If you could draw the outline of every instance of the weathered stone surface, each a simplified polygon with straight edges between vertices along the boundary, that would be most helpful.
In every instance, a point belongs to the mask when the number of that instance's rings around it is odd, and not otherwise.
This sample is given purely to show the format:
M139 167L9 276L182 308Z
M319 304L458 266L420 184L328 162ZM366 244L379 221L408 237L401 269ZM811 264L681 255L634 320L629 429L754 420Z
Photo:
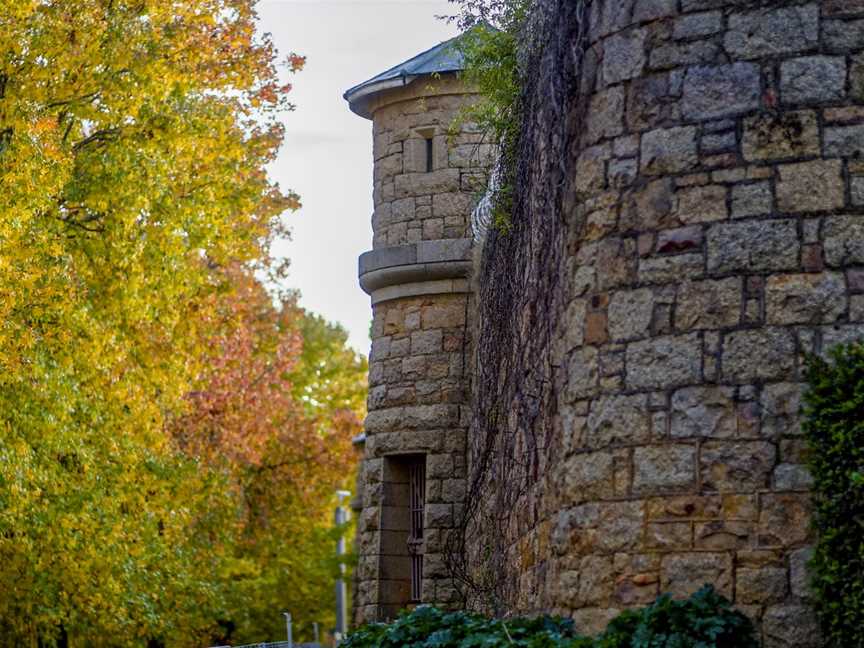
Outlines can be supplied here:
M722 185L707 185L679 190L677 195L678 203L678 216L682 223L688 224L709 222L726 219L728 215L726 201L726 187Z
M562 555L572 552L587 553L594 551L611 552L636 548L641 540L642 526L644 516L640 502L606 502L602 504L595 502L569 508L559 512L550 536L550 547L555 554Z
M781 491L809 491L813 484L813 478L806 466L802 464L779 464L774 471L774 489Z
M601 499L614 488L613 479L613 455L609 452L589 452L585 453L578 453L569 458L565 464L564 471L563 495L569 503L578 504L593 499Z
M571 616L575 625L589 635L601 633L615 617L620 614L620 610L615 608L601 607L585 607L574 611Z
M645 50L646 32L642 29L632 29L628 31L613 35L604 41L603 74L606 84L612 84L640 76L645 66Z
M776 270L793 269L797 267L799 247L796 222L792 220L770 220L714 224L708 231L707 239L708 251L708 270L714 272L729 272L733 271L756 272L766 270Z
M452 192L460 190L460 174L459 169L444 169L430 173L412 173L395 176L395 194L397 198L427 194Z
M864 268L849 268L846 272L847 285L851 294L864 294Z
M641 147L641 162L642 172L648 175L658 175L668 173L675 173L689 170L698 163L696 129L692 127L676 127L651 131L643 135Z
M782 435L801 435L800 414L802 385L795 383L776 383L767 385L763 389L761 398L762 422L762 432L767 438Z
M587 312L585 320L585 343L591 345L602 345L608 341L608 320L606 310L596 310L592 309Z
M728 554L699 552L672 554L663 557L661 571L661 590L674 592L677 597L683 597L693 594L707 583L713 584L719 593L731 599L732 595L732 559Z
M758 524L759 542L760 546L799 546L807 543L810 538L810 523L811 507L808 494L765 494L760 497L762 505Z
M749 12L733 13L729 20L729 29L725 37L725 46L732 56L742 59L748 59L806 51L818 46L819 30L819 8L817 2L806 5L783 8L770 8Z
M426 521L426 525L430 527L450 527L453 523L453 511L452 504L430 504L426 505L425 509Z
M674 203L674 185L670 177L650 182L645 186L627 193L622 208L620 227L622 231L654 229L668 229L679 224L673 213Z
M685 42L668 42L652 49L650 57L650 67L655 70L675 68L680 65L703 65L712 64L722 59L722 52L720 46L713 40L700 40Z
M442 351L443 333L441 330L430 330L426 331L418 331L411 334L411 353L414 355L420 355L436 353Z
M840 127L826 128L824 136L825 155L835 157L844 157L858 159L864 158L864 124Z
M838 53L851 52L861 49L861 43L864 42L864 19L857 20L826 20L823 22L824 30L824 39L826 47L829 51Z
M632 343L627 346L626 356L627 370L626 380L628 387L637 389L652 388L662 389L696 383L701 379L701 344L696 334L685 335L660 337L645 341Z
M620 188L628 186L635 180L638 174L638 163L634 157L629 159L615 159L610 162L608 173L610 186L614 188Z
M458 327L462 327L466 324L465 304L462 299L457 299L442 297L441 300L434 303L425 304L421 309L419 314L420 318L420 325L425 329L438 329Z
M843 57L811 56L784 61L780 67L781 80L780 89L782 102L789 104L814 103L824 103L840 99L845 95L846 72L846 61Z
M580 155L576 168L576 186L578 191L586 193L603 189L606 182L606 163L610 156L608 145L591 147L587 149Z
M662 446L650 446L636 448L634 452L634 467L633 488L635 492L644 493L672 492L690 488L695 483L696 475L696 447L691 445L666 445Z
M777 199L778 209L785 212L807 212L831 210L843 207L845 200L845 185L842 174L842 163L838 160L825 160L783 165L779 167L779 180L777 184Z
M646 525L645 540L645 545L647 549L673 550L687 550L692 548L692 531L690 522L664 522L662 523L651 523Z
M864 101L864 52L852 58L852 63L850 69L850 93L853 98L860 102Z
M592 555L582 558L579 567L579 583L573 607L583 607L606 603L611 595L613 586L612 569L612 557Z
M588 143L593 144L604 138L618 136L623 130L623 121L625 97L623 86L615 86L595 94L592 98L586 120L586 134Z
M631 23L631 17L635 0L622 0L621 2L609 3L599 3L591 7L590 19L599 36L605 36L628 27Z
M783 601L787 593L786 570L782 568L772 567L762 567L758 569L736 569L736 603L757 604L774 603Z
M712 441L704 443L700 455L700 469L703 488L722 492L747 491L768 487L776 455L775 447L771 443L757 441L748 442Z
M677 4L676 0L640 0L634 5L633 16L633 20L637 22L654 20L661 18L675 15L677 12Z
M661 121L670 97L669 78L668 74L656 74L632 80L627 92L626 121L629 130L641 130L654 127Z
M815 274L774 275L768 278L765 289L767 323L773 325L833 322L840 318L846 310L847 304L845 280L842 273L834 272L824 272Z
M637 339L649 335L654 306L654 298L652 290L643 288L631 291L617 291L611 297L608 309L608 321L609 333L612 340L622 340Z
M755 529L753 523L749 521L723 520L714 520L707 522L698 522L694 525L695 547L698 549L718 551L725 551L745 548L751 544Z
M598 247L596 260L595 264L598 288L604 290L621 287L631 283L635 275L637 261L635 240L629 239L623 239L616 237L607 237L601 241Z
M735 185L732 189L732 218L743 218L770 214L773 210L773 197L770 182L766 181Z
M864 340L864 335L862 335L862 326L856 322L855 324L828 326L822 327L822 338L821 353L823 357L827 357L828 352L838 345L843 344L847 344Z
M689 14L676 19L673 30L673 37L677 39L682 39L693 38L710 35L719 32L723 29L723 14L719 11L710 11L701 13Z
M791 552L789 562L790 567L789 574L791 589L791 593L795 596L802 599L807 599L811 598L812 594L810 586L810 574L807 565L813 554L813 550L810 546Z
M822 644L818 621L812 608L802 605L784 604L769 607L763 617L764 648L771 648L820 648Z
M738 383L749 383L755 380L781 380L794 374L796 359L795 341L792 332L781 328L771 328L732 332L725 337L722 358L723 379Z
M714 154L726 152L735 151L737 147L737 137L735 131L724 131L726 132L711 133L703 135L701 141L701 149L703 153Z
M463 216L470 213L476 199L470 193L460 192L451 193L435 194L432 197L432 212L435 217Z
M715 66L691 67L687 72L684 82L684 91L682 103L682 111L685 118L695 120L715 119L735 115L753 110L759 106L760 90L760 73L758 65L740 62L727 65Z
M614 444L630 444L646 442L650 436L650 423L645 395L636 395L630 396L621 395L604 397L593 402L588 417L585 436L581 441L581 445L594 448L601 448Z
M657 237L657 253L662 254L673 253L690 252L698 250L702 247L704 238L703 231L699 225L660 231Z
M822 7L823 15L826 16L855 15L864 14L864 0L825 0Z
M734 437L737 432L737 419L734 398L734 388L710 386L680 389L673 394L671 404L672 413L671 422L671 437L702 437L725 438Z
M824 250L826 263L831 267L838 267L859 264L864 264L864 220L859 216L833 216L826 219L823 225Z
M739 322L742 299L742 282L737 277L719 280L685 281L679 286L677 307L675 313L675 328L682 331L705 329L713 329L736 326Z
M576 351L570 357L568 380L566 394L569 401L592 396L597 392L599 376L598 354L595 347L587 347Z
M454 166L462 168L486 168L493 163L496 153L496 149L492 144L478 142L460 143L450 143L448 136L435 136L434 141L434 168L442 168L448 166ZM425 149L422 158L425 163ZM447 158L443 157L446 152Z
M699 278L704 272L704 256L700 253L671 256L655 257L639 260L638 271L639 282L647 283L664 283L676 281L682 277Z
M561 357L565 355L574 348L582 346L584 339L584 325L587 306L585 299L574 299L568 307L565 317L565 334L559 338L563 346L560 350Z
M854 206L864 207L864 176L857 177L850 178L851 194L851 201Z
M819 154L819 133L816 113L811 111L776 112L764 112L744 119L743 153L746 160L772 160L814 155Z

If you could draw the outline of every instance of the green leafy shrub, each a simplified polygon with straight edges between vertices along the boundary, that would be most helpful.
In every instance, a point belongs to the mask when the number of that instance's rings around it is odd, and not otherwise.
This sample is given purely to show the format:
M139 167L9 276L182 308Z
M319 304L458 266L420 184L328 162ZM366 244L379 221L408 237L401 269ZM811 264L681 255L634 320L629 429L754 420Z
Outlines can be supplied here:
M469 85L477 89L481 98L463 109L457 116L453 126L454 132L467 123L473 124L483 132L484 140L495 145L499 155L494 172L498 176L488 187L492 192L491 216L493 225L501 231L507 231L514 202L516 164L521 123L521 103L519 99L520 88L516 66L517 42L516 36L510 32L493 29L485 25L478 25L457 41L465 61L464 77Z
M503 231L508 228L512 209L518 144L522 121L521 82L519 67L519 35L530 5L529 0L461 0L461 12L458 18L459 26L464 32L456 44L464 59L463 79L476 90L480 99L461 110L452 127L455 134L466 122L474 125L484 134L484 140L497 146L500 157L497 164L498 180L495 184L492 209L493 224Z
M677 601L666 595L660 597L652 605L640 610L626 611L614 619L603 633L596 637L578 636L572 621L555 617L520 618L500 620L462 612L445 612L429 606L422 606L410 612L404 612L391 624L369 624L354 632L341 646L345 648L472 648L502 646L531 648L757 648L753 627L747 618L731 608L730 603L707 586L686 600Z
M804 428L810 448L809 466L814 479L815 527L819 535L811 564L813 588L826 644L840 646L864 646L862 631L864 627L864 344L838 346L831 352L829 361L816 357L810 359L808 369L809 389L805 395Z

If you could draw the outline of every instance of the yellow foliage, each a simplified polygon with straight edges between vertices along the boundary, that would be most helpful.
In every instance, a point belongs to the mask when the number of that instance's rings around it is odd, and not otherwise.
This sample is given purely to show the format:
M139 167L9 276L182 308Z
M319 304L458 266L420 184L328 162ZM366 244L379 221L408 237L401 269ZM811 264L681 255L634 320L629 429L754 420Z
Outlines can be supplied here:
M0 0L0 646L48 646L65 639L77 646L142 646L157 638L169 646L196 646L209 637L226 606L224 592L208 574L221 574L234 559L240 516L225 473L178 452L165 433L166 421L186 408L184 397L204 369L215 293L226 290L218 267L265 261L270 239L280 232L280 214L298 202L269 182L264 170L281 141L280 112L289 108L278 82L273 45L254 31L255 0Z

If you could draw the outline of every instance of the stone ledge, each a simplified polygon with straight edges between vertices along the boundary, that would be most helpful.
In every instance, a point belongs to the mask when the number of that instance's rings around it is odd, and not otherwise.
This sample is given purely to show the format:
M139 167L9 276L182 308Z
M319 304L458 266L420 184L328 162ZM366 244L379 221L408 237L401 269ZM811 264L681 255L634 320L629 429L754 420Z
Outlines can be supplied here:
M371 291L371 302L373 306L379 303L392 300L428 295L461 294L470 292L470 285L467 279L442 279L444 280L427 281L394 285Z
M408 245L384 248L363 253L359 259L359 278L362 289L372 296L373 304L389 300L421 295L460 293L468 292L470 287L467 281L471 268L471 239L446 239L420 242Z

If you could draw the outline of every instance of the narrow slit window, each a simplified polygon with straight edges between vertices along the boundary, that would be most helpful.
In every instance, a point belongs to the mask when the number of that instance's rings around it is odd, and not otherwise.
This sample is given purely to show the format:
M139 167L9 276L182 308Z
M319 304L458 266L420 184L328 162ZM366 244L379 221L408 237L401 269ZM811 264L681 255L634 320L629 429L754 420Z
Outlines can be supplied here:
M411 602L421 602L422 593L424 522L425 496L425 457L413 461L409 468L409 495L410 517L410 532L408 540L409 552L411 559Z
M429 172L433 171L434 161L434 143L433 138L429 137L425 139L426 165L426 171Z

